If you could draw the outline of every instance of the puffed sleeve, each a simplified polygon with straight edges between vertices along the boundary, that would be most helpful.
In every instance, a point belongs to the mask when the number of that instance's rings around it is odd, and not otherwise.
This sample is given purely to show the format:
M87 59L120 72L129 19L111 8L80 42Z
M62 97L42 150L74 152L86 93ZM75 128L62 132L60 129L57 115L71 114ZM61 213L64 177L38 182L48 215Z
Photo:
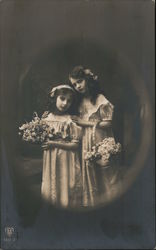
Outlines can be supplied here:
M100 113L100 116L101 120L112 120L113 116L114 107L109 101L105 104L102 104L99 109Z

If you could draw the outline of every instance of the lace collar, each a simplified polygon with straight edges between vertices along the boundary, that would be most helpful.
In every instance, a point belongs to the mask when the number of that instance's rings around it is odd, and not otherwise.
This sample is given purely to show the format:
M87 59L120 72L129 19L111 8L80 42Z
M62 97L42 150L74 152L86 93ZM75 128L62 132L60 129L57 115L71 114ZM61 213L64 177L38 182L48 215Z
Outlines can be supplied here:
M71 123L72 121L70 115L54 115L53 113L49 113L48 117L45 119L48 121L53 121L64 122Z

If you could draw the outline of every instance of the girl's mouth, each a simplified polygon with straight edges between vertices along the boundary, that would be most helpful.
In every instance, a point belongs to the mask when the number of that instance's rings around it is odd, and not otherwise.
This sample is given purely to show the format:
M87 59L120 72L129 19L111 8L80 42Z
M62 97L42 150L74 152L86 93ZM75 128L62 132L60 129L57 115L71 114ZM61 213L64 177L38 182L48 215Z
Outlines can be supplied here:
M62 110L65 110L66 109L66 105L65 107L61 107Z
M78 91L81 92L83 91L83 88L79 88Z

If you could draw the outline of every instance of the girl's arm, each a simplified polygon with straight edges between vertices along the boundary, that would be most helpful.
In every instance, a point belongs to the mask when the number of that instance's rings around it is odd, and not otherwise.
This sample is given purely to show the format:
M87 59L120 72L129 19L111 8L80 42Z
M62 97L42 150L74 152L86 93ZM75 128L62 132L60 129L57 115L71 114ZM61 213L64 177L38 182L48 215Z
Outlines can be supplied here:
M72 150L77 149L79 144L76 142L70 142L54 141L49 141L45 143L42 145L42 148L46 150L47 149L51 147L55 147L67 150Z
M73 150L78 148L78 143L74 142L69 142L55 141L50 141L50 144L55 147L61 148L67 150Z
M95 125L95 122L82 120L80 119L78 119L77 123L76 121L77 125L84 127L89 127L87 126L92 127Z
M84 120L76 116L72 116L72 121L76 123L76 124L80 126L85 127L87 126L88 128L88 126L93 127L95 124L95 122L89 121Z
M97 126L97 127L102 128L107 128L111 126L111 120L99 121L98 124L97 122L87 121L82 120L79 122L77 122L78 125L83 126L88 126L92 127L96 125L97 124Z
M98 127L101 128L107 128L111 127L112 123L112 121L110 120L105 120L101 121L98 123Z
M86 127L85 126L89 127L88 126L92 127L96 125L96 122L90 121L86 121L81 119L77 117L75 117L74 116L73 121L78 125ZM111 126L111 120L106 120L100 121L99 119L98 126L100 128L106 128Z

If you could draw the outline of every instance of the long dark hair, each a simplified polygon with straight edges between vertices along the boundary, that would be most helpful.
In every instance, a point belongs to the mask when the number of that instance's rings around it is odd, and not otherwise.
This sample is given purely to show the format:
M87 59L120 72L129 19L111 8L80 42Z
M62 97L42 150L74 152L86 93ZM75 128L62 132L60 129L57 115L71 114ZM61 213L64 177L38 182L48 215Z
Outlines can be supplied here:
M71 87L72 85L70 81L70 78L77 79L85 79L88 89L89 93L88 93L91 98L91 102L94 104L95 104L98 94L102 93L99 83L98 78L91 70L82 66L77 66L73 68L73 69L69 75L69 83ZM83 94L78 93L79 103L82 100L83 96Z
M57 109L56 105L56 101L58 96L64 94L69 93L70 90L73 96L73 100L71 105L67 111L64 113L71 115L75 115L77 113L76 108L74 104L76 99L76 93L73 91L69 89L65 89L61 88L63 89L57 89L55 92L54 96L52 98L50 94L51 93L49 93L47 105L47 109L50 113L51 112L56 115L60 115L62 113Z

